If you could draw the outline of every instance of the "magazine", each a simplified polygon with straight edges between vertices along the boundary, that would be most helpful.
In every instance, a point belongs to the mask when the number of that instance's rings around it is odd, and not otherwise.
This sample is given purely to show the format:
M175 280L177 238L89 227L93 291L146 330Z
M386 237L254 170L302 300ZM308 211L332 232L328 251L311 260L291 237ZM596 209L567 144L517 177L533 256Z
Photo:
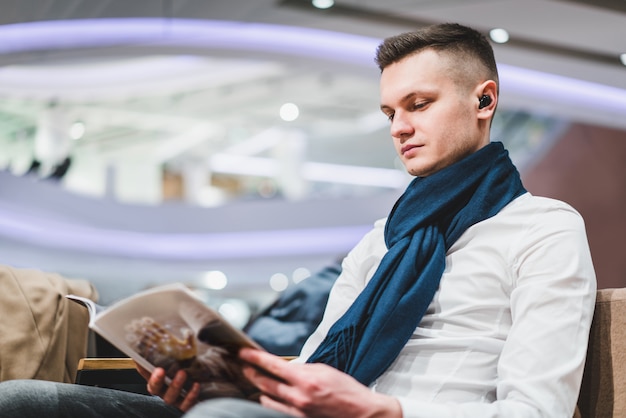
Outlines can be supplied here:
M89 327L150 372L161 366L167 373L166 383L170 383L178 370L185 370L189 381L200 382L200 398L234 397L257 400L259 392L244 376L241 369L242 363L237 354L241 347L261 348L256 343L196 297L190 289L180 283L156 287L136 294L107 307L103 307L86 298L67 294L69 299L82 304L89 310Z

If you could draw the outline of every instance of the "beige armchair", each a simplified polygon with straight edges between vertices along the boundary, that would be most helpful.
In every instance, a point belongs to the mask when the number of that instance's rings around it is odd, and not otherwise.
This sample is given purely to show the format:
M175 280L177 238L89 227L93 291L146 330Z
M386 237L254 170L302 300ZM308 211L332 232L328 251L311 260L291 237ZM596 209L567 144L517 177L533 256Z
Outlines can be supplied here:
M580 418L626 417L626 287L617 289L602 289L597 292L596 306L590 336L587 359L578 404L578 411Z
M4 265L0 265L0 341L0 381L16 379L34 379L67 382L74 382L79 360L87 355L88 315L84 308L66 299L65 294L73 293L96 300L97 293L94 287L86 280L77 280L65 278L59 275L32 269L19 269Z

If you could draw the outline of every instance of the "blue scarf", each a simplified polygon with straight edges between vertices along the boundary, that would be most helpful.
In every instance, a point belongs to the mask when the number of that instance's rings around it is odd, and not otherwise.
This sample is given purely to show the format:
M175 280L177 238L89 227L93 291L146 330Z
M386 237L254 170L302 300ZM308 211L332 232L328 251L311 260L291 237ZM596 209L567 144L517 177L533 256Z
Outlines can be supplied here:
M518 173L501 142L493 142L464 159L430 176L415 178L394 206L387 220L384 236L388 250L371 280L346 312L330 329L326 337L308 361L325 363L349 374L365 385L369 385L387 369L403 348L420 322L435 294L445 267L446 252L467 228L496 214L511 201L525 192Z

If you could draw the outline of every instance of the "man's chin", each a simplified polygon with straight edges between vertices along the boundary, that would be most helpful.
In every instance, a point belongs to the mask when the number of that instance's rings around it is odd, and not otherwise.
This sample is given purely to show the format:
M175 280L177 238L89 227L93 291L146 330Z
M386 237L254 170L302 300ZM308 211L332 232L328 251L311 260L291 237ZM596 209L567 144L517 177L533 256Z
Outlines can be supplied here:
M436 171L434 168L430 167L425 167L413 166L409 165L408 167L405 167L410 175L416 177L426 177L430 175Z

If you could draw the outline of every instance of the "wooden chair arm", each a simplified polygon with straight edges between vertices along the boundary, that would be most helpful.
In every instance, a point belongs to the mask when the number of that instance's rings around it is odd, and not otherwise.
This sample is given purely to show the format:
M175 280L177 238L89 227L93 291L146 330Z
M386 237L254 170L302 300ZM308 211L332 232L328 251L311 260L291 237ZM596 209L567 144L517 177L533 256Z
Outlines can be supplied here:
M112 370L135 369L135 362L130 358L81 358L78 365L78 370Z
M101 387L121 390L148 395L145 379L139 374L135 366L135 362L130 358L82 358L79 362L75 383L84 385Z
M79 360L75 383L79 384L109 388L144 394L148 394L146 387L146 381L138 372L135 366L135 362L130 358L83 358ZM282 358L286 360L293 360L295 356L283 356Z

